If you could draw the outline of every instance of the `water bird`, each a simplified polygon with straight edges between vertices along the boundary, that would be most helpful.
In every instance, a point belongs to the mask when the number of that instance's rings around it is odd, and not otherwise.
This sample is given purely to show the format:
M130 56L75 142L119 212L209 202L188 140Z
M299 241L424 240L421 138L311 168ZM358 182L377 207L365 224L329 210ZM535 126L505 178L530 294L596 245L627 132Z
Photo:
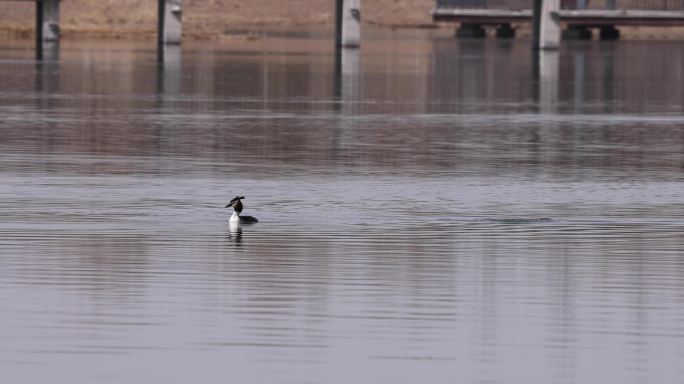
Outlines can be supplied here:
M257 223L258 221L255 217L251 216L239 216L243 209L243 205L241 200L246 198L243 196L236 196L227 204L225 208L233 207L234 211L232 215L229 220L230 225L242 224L246 224Z

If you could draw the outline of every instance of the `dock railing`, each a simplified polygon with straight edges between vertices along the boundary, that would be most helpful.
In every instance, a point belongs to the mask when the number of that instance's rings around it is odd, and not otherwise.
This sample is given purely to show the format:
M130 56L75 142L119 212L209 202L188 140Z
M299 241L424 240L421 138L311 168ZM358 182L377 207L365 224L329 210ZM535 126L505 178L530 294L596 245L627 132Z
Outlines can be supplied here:
M561 10L633 10L656 11L684 11L684 0L561 0ZM529 10L533 8L533 0L436 0L436 8L444 8L469 9L514 11Z
M684 0L561 0L561 9L566 10L602 9L609 10L632 10L655 11L684 11ZM532 9L533 0L437 0L437 8L487 9L509 11L516 11Z
M560 8L558 12L560 20L570 25L579 25L598 26L602 25L663 26L684 26L684 0L560 0ZM450 21L463 23L494 24L499 24L531 20L533 12L534 0L436 0L436 6L433 12L433 21Z
M684 26L684 0L561 0L553 7L557 7L547 15L554 25L561 22L566 26L562 34L566 38L588 39L592 37L592 29L599 28L600 39L618 39L621 33L616 27L629 26L640 26L661 27ZM536 4L541 7L550 5L544 0L436 0L436 6L432 13L433 21L456 22L460 25L456 32L457 37L484 37L486 34L483 26L497 26L496 36L506 38L515 36L516 24L532 22L535 42L540 35L537 34L533 8ZM550 32L547 36L556 36L556 32Z
M437 8L453 8L476 9L506 10L511 11L528 10L532 8L533 0L457 0L437 0L436 4Z
M561 5L562 9L575 10L587 9L590 10L633 10L656 11L684 11L684 0L604 0L600 1L594 0L562 0Z

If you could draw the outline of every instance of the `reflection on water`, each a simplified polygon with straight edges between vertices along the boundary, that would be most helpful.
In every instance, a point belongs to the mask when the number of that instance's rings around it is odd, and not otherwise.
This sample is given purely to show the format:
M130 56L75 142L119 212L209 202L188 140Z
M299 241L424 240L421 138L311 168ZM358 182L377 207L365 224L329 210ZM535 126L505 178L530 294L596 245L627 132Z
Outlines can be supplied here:
M226 382L466 382L523 383L674 382L684 376L684 283L682 187L684 124L682 73L668 69L681 67L684 48L673 42L584 42L564 45L560 52L535 58L526 41L460 41L425 31L371 34L360 51L343 51L336 60L330 41L319 37L273 37L258 41L185 45L158 64L154 44L62 42L58 59L36 63L21 43L0 43L0 275L0 377L9 382ZM259 224L230 229L224 201L239 193L250 201L243 214L258 216Z

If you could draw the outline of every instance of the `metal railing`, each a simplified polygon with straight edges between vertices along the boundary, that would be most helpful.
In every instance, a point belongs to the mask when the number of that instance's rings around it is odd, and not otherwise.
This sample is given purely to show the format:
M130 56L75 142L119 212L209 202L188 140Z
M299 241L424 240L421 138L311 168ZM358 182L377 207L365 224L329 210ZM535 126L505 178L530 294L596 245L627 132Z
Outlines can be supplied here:
M575 10L585 9L608 10L639 10L662 11L679 11L684 10L684 0L562 0L561 5L562 9Z
M531 9L533 1L531 0L437 0L436 3L437 7L450 8L484 9L516 10L527 9Z
M594 10L634 10L657 11L684 11L684 0L561 0L561 8L565 10L581 10L585 9ZM518 11L524 9L531 9L533 5L533 0L436 0L436 4L437 8L489 9Z

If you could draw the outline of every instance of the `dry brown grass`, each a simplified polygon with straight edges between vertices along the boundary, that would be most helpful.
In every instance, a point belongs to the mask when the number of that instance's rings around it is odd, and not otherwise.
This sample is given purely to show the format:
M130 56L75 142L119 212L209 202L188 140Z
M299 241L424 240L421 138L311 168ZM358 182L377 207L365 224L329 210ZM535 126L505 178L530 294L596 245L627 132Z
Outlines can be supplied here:
M325 26L332 28L334 15L334 0L184 0L184 36L193 38L212 38L231 35L236 31L257 33L261 30L292 27ZM97 35L110 37L133 36L154 37L156 30L156 0L61 0L61 28L65 36ZM434 0L362 0L363 23L391 27L412 27L433 26L429 13L435 4ZM32 2L0 1L0 35L8 33L19 37L29 37L33 34L35 6ZM629 38L684 38L684 28L622 28L623 36Z
M333 25L334 0L251 0L247 2L243 0L184 0L184 33L189 36L206 37L220 35L230 30L253 29L276 27ZM156 1L152 0L61 0L61 27L65 34L78 33L92 33L118 35L123 34L154 34L156 27ZM366 23L388 26L415 26L428 25L432 22L429 13L434 5L434 0L366 0L363 4L363 18ZM0 2L0 30L11 31L20 34L29 34L33 31L34 5L29 2Z

